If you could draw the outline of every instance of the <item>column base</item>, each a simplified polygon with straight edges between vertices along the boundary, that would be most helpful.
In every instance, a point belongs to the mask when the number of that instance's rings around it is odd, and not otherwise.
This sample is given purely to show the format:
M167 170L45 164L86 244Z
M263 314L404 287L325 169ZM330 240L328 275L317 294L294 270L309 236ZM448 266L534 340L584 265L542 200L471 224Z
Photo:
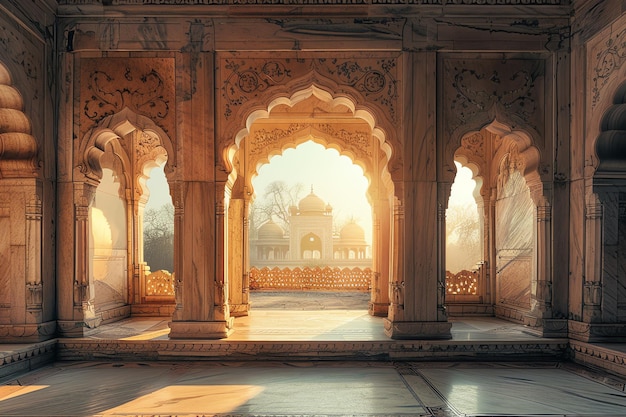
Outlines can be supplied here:
M232 317L238 317L249 316L250 304L231 304L229 305L230 315Z
M193 321L173 321L169 323L170 330L169 337L171 339L220 339L227 338L233 331L234 318L232 317L225 321L203 322Z
M7 343L27 343L40 342L51 339L55 337L57 328L56 321L42 323L34 324L0 325L0 342Z
M568 322L568 334L569 338L585 342L626 342L626 323L587 323L570 320Z
M523 332L540 337L551 338L568 338L568 321L565 319L556 319L540 318L532 316L526 316L524 322L526 328Z
M371 316L382 317L388 317L389 303L376 303L370 302L368 305L368 311Z
M89 318L85 318L82 320L67 320L69 321L59 320L57 322L57 328L59 332L61 337L68 337L72 338L83 337L89 332L89 329L94 329L101 325L102 321L101 317L91 317Z
M452 339L451 331L452 323L446 322L394 322L388 319L384 319L385 333L386 335L393 339Z

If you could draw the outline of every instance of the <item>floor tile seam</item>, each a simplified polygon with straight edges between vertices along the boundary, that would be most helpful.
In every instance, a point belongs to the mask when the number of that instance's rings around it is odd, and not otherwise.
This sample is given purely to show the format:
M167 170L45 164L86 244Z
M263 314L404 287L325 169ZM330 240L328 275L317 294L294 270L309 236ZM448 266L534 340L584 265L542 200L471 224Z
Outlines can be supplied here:
M420 370L416 369L411 366L410 369L412 373L422 379L427 386L435 393L446 407L446 408L452 412L458 417L465 417L466 415L459 410L451 403L448 400L439 389L436 388ZM404 382L407 380L403 378ZM430 410L429 408L426 409Z

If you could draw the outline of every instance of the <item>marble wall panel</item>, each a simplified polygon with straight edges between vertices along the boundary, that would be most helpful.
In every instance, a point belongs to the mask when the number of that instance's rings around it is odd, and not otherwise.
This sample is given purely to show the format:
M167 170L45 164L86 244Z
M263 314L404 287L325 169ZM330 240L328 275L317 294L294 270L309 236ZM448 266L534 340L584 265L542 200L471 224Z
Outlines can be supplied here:
M524 179L518 171L514 171L509 177L507 182L501 186L496 204L496 241L497 299L501 301L512 302L516 305L530 307L530 286L534 273L531 262L533 258L534 242L535 207Z

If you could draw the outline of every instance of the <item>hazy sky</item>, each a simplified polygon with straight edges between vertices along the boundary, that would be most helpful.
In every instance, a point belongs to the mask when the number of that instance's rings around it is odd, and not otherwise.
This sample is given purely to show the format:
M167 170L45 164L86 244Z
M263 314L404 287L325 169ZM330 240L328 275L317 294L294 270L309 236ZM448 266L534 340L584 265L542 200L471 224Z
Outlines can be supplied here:
M276 180L285 181L288 185L303 184L304 188L301 198L309 194L312 186L315 194L333 207L333 216L338 219L340 225L353 218L365 229L366 239L371 244L371 231L372 227L371 208L365 195L368 183L361 168L352 163L351 159L345 156L340 156L338 152L332 149L328 149L309 140L294 149L287 149L280 155L272 157L269 163L262 166L259 170L259 174L252 181L257 197L263 196L266 186Z
M308 140L294 149L287 149L280 155L272 157L269 163L262 166L259 170L259 175L252 180L256 195L262 196L267 185L276 180L284 181L289 185L304 184L303 198L308 195L312 185L315 194L333 207L333 215L342 223L353 218L364 228L367 240L371 245L371 231L372 227L371 208L366 197L367 181L361 168L356 165L346 156L340 156L338 152ZM458 174L452 187L449 205L465 205L474 201L472 195L475 183L472 179L472 172L467 168L463 168L457 163ZM167 202L171 202L162 167L153 169L148 184L150 195L146 208L158 208Z

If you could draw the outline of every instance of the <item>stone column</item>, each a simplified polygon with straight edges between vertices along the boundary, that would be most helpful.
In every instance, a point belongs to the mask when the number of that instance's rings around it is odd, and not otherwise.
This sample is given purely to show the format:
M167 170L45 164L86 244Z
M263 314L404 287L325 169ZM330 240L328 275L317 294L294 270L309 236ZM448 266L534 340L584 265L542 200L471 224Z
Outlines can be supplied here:
M175 265L178 280L177 305L173 320L170 324L170 338L197 338L214 339L225 338L232 332L233 320L229 313L227 302L227 291L224 273L224 213L223 190L220 194L214 182L187 181L182 186L183 213L177 210L177 222L182 223L180 233L175 233L177 258L180 264ZM220 198L216 198L219 193Z
M552 279L553 270L552 259L552 205L543 197L537 207L536 223L537 227L536 233L537 273L531 284L531 313L525 317L525 323L532 332L544 337L567 337L567 326L565 320L553 320L552 301L553 296Z
M248 300L248 291L244 278L247 274L246 270L248 261L244 258L247 247L246 219L244 214L246 205L245 200L240 198L231 198L228 205L228 271L228 286L230 311L233 316L244 316L248 314L249 307Z
M59 209L58 237L59 265L58 293L59 313L58 327L63 337L82 337L85 328L94 327L99 324L95 314L93 302L93 288L90 284L89 267L89 208L95 195L96 185L86 182L63 183L58 187ZM67 207L74 207L68 211Z
M385 200L377 200L374 205L373 212L373 233L372 246L373 258L371 296L368 308L369 315L387 317L389 309L389 291L390 287L389 274L389 246L382 243L391 241L389 201Z
M437 176L436 105L437 65L435 52L406 53L403 57L404 96L403 135L403 161L402 178L394 178L395 188L394 192L397 199L394 210L394 235L393 244L394 256L393 265L397 267L390 278L392 303L385 325L386 334L395 339L426 338L450 338L450 324L441 308L439 266L441 262L439 258L443 236L438 225L439 210Z

